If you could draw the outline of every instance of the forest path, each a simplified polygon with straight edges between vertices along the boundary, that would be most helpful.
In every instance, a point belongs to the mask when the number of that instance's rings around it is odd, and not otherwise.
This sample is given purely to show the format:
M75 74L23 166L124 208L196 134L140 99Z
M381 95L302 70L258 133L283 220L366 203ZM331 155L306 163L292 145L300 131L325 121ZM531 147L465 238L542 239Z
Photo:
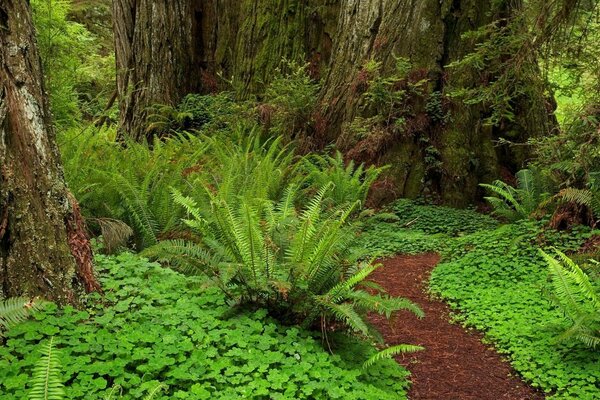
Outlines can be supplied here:
M408 298L419 305L425 313L425 318L420 319L408 312L401 312L391 324L386 319L377 315L371 315L370 320L382 333L387 344L392 345L403 343L425 346L425 351L397 356L396 360L410 370L412 383L409 395L410 400L509 400L543 399L544 396L520 380L509 364L489 346L481 342L483 335L475 331L468 331L459 325L450 323L450 309L445 303L432 299L427 291L430 274L440 259L438 255L433 253L416 255L400 255L382 261L385 267L377 270L371 276L372 280L384 287L390 295Z

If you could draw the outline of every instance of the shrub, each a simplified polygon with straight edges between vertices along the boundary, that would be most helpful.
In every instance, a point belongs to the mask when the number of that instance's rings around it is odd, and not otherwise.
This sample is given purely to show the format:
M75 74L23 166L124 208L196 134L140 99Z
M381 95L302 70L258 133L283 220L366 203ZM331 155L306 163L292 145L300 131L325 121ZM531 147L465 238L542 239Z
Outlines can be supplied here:
M0 346L0 400L26 399L32 372L40 359L38 349L52 337L61 366L60 374L68 399L116 399L122 389L124 399L142 399L161 383L167 387L155 397L160 400L187 399L289 398L302 399L353 398L359 400L391 400L405 397L408 372L393 360L384 360L364 370L359 365L373 354L372 346L352 338L340 337L335 356L324 350L320 340L300 328L279 326L264 310L242 312L233 315L222 294L201 277L187 277L130 253L124 253L117 256L96 256L96 268L105 291L103 302L89 301L89 309L59 308L51 302L28 320L14 327L8 332L5 346Z
M29 299L22 297L11 297L11 298L0 300L0 339L3 339L3 334L11 327L25 320L29 315L32 310L39 309L43 303L42 302Z
M542 257L546 260L552 281L554 302L561 310L572 325L560 336L561 340L575 339L594 349L600 345L600 279L595 281L589 276L576 264L562 252L555 250L558 260L541 250Z
M484 197L493 206L495 214L510 221L514 221L531 218L550 197L548 190L548 186L542 173L536 169L524 169L516 172L517 186L513 187L504 182L499 180L495 181L491 184L479 184L497 196Z
M333 185L326 185L317 193L303 210L297 211L293 204L297 190L294 186L289 187L279 202L241 198L234 203L208 191L211 199L210 215L204 214L193 199L175 192L175 200L187 209L192 218L184 222L199 235L196 241L166 241L149 249L144 253L184 268L190 266L212 278L228 297L238 303L264 307L284 322L313 326L318 322L322 329L334 325L365 336L378 336L365 319L366 312L371 311L390 316L395 311L405 308L422 317L422 312L416 305L405 299L388 297L380 292L372 294L364 289L371 286L364 281L379 265L353 260L349 245L353 236L348 227L348 218L356 204L324 212L321 204Z
M363 164L356 166L352 160L345 164L342 153L336 150L335 156L313 154L308 156L304 160L303 167L306 171L307 175L307 180L311 187L323 187L331 183L333 187L328 196L328 200L332 201L334 205L354 204L358 201L361 207L365 204L370 187L377 178L386 167L367 167Z
M97 225L105 235L109 232L103 228L121 229L117 221L122 221L133 229L134 242L139 249L154 244L163 236L167 236L177 229L182 213L173 203L170 190L173 185L183 190L187 184L187 177L204 158L208 145L204 139L187 134L181 134L162 141L156 139L151 147L144 143L128 142L125 148L97 132L90 131L82 134L71 133L61 138L66 179L73 193L80 203L86 217L92 225Z
M290 137L299 130L304 129L311 120L316 103L319 85L311 79L307 71L308 65L299 65L296 63L284 60L283 65L275 70L275 77L271 82L265 91L264 100L265 104L274 111L273 115L266 118L270 123L277 133Z

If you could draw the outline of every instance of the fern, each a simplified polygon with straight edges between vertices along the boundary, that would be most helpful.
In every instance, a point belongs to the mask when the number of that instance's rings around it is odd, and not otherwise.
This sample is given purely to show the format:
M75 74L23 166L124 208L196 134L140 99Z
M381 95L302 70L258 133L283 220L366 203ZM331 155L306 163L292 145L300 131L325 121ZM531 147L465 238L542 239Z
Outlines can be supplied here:
M43 302L22 297L14 297L0 301L0 339L3 339L3 333L13 326L25 320L29 315L32 310L37 310L42 306Z
M338 326L363 336L373 336L373 329L366 320L367 312L376 312L389 317L397 310L407 309L422 317L422 311L410 301L377 294L370 294L360 288L378 266L367 262L358 264L352 261L349 243L353 236L348 218L356 205L331 208L325 207L324 201L333 188L333 183L327 183L309 200L303 209L297 209L294 205L299 185L289 185L278 202L262 198L251 198L241 195L231 199L229 190L215 192L205 187L204 197L209 199L210 208L200 207L201 201L183 195L177 191L173 192L174 201L186 210L188 218L183 221L196 235L193 240L174 240L161 242L147 249L143 254L170 263L189 272L191 268L212 278L231 301L239 303L249 303L269 309L273 315L285 321L310 326L318 321L336 321Z
M53 345L53 337L41 349L42 356L35 366L33 371L33 375L31 380L32 388L29 393L29 400L60 400L65 397L65 393L63 384L60 379L60 370L61 366L55 349Z
M330 194L329 199L335 206L340 206L360 202L361 206L364 206L370 187L378 177L387 167L370 167L366 168L364 164L356 165L352 160L346 164L341 153L337 151L334 156L322 155L312 155L305 158L301 168L305 169L310 190L315 187L322 187L328 184L333 184L333 189Z
M551 277L555 303L562 311L567 319L571 322L571 326L561 335L560 340L576 339L588 346L594 348L600 346L600 290L598 284L593 284L590 279L580 267L564 254L556 249L557 259L540 250L542 257L547 261L549 272Z
M164 384L161 383L157 385L154 388L150 389L149 393L144 397L144 400L152 400L163 390L167 388L168 387Z
M600 179L597 174L591 174L589 183L587 188L581 189L569 187L561 190L555 197L562 202L573 203L578 205L587 207L591 212L596 223L600 218Z
M549 189L545 179L537 169L530 168L521 170L516 173L517 182L517 186L513 187L499 180L495 181L491 184L480 184L480 186L489 190L494 196L485 197L494 209L495 214L510 221L514 221L531 218L535 212L539 210L550 197L548 193Z
M389 359L399 354L415 352L424 350L424 348L420 346L411 345L403 344L392 346L378 352L372 356L366 361L363 364L362 369L366 370L376 363L384 359Z

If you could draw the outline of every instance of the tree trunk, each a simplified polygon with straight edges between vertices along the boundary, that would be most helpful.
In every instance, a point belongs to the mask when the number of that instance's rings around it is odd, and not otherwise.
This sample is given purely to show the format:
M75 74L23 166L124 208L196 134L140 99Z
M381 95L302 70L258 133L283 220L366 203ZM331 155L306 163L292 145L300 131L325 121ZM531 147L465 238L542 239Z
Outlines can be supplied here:
M149 107L156 104L176 105L186 93L200 91L201 69L197 64L201 50L202 39L195 20L200 1L184 0L161 1L147 0L113 0L113 23L115 38L115 49L120 116L119 127L121 137L126 135L136 140L142 140L146 135L146 119Z
M494 143L503 137L515 142L524 142L530 137L547 133L554 127L553 118L547 107L547 99L540 95L518 99L515 122L501 128L488 126L481 122L489 115L489 109L481 105L466 105L459 101L451 101L445 95L455 87L478 85L478 76L455 72L446 66L473 50L473 44L461 39L464 33L476 29L513 10L501 1L493 5L483 0L424 1L366 0L343 0L329 69L321 95L321 119L327 122L327 128L320 131L325 137L310 139L315 143L336 142L350 157L369 162L392 164L386 175L387 188L392 196L414 197L434 193L445 203L462 207L479 196L478 183L497 179L503 170L515 171L523 167L528 155L526 147L516 150L507 146L495 147ZM367 90L364 65L371 59L382 63L382 73L390 75L397 57L405 57L413 65L405 82L399 82L401 90L425 78L428 82L422 94L406 99L403 129L381 126L366 138L354 136L348 127L356 117L372 117L372 110L365 105L363 93Z
M113 0L113 23L115 39L118 90L120 102L120 136L126 135L138 141L146 137L145 129L148 107L155 104L177 105L185 94L192 92L203 93L215 92L224 85L218 76L232 81L237 93L243 97L261 93L284 59L302 64L306 61L311 62L311 73L316 77L325 70L332 46L329 30L334 31L337 13L337 0L174 0L168 4L150 0Z
M478 86L480 77L474 74L458 72L446 66L474 49L474 44L462 39L463 34L510 14L520 1L446 0L175 0L169 8L148 0L114 0L116 48L122 131L137 139L143 138L147 107L153 103L176 105L186 92L210 92L222 87L216 77L220 74L232 81L238 94L260 96L284 58L310 65L309 71L314 78L323 78L319 107L314 114L315 124L301 138L303 147L320 149L334 142L351 158L371 163L392 165L384 179L392 197L404 196L411 197L433 194L446 203L459 206L475 200L480 194L478 183L498 178L501 172L516 172L528 157L527 147L495 146L500 138L523 143L530 137L546 133L554 127L544 95L531 93L515 100L515 120L493 128L481 122L490 114L489 106L467 105L446 95L459 86ZM365 65L370 61L380 62L383 78L392 74L398 57L409 59L412 66L405 80L398 82L398 90L407 90L425 80L420 93L409 93L404 103L392 105L403 109L399 124L380 124L367 133L355 134L351 128L374 116L381 112L365 101L369 78Z
M41 65L34 34L28 2L20 0L3 0L0 6L0 286L4 297L20 295L42 296L62 303L75 301L77 297L76 287L81 284L88 290L99 289L91 270L91 252L76 204L70 198L65 184L43 84Z

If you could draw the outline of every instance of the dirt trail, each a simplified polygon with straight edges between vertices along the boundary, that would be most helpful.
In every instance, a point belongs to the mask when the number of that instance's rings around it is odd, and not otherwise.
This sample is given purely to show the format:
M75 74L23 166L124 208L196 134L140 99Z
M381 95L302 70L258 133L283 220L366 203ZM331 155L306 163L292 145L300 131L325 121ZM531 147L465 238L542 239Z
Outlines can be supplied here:
M372 275L373 279L387 290L389 294L408 298L421 306L427 316L420 320L408 312L402 312L391 326L385 319L375 315L370 318L383 334L386 342L391 345L401 343L418 344L424 346L427 350L416 353L398 356L397 360L411 371L412 386L409 395L409 400L505 400L544 399L543 395L527 385L518 378L508 363L490 347L481 342L482 334L464 329L460 326L449 322L449 308L445 303L431 299L427 292L427 284L432 270L439 261L438 254L429 253L413 256L399 256L382 261L385 267L379 269Z

